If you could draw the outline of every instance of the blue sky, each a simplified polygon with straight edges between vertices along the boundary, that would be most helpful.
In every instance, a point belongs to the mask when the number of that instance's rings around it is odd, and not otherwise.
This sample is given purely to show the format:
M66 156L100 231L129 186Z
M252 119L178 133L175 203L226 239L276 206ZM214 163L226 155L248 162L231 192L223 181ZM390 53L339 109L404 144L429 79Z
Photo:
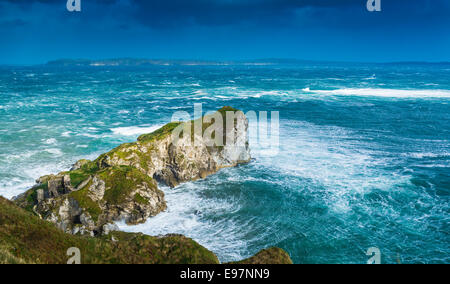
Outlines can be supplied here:
M377 62L392 61L450 61L450 0L381 0L383 12L371 13L366 10L366 0L82 0L82 13L71 13L66 10L66 0L0 0L0 64L37 64L60 58L82 58L93 59L127 57L173 59L236 60L271 58L293 58L298 59Z

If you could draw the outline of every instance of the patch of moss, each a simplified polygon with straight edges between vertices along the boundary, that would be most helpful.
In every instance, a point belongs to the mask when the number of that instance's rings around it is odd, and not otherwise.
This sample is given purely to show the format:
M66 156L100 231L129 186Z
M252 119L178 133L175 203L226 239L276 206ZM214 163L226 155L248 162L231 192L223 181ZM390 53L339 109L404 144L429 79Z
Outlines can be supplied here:
M37 202L37 189L31 189L29 193L26 198L26 201L27 203L25 207L26 210L32 212L34 207Z
M152 142L154 141L163 139L172 134L173 130L175 130L178 126L182 124L182 122L172 122L168 124L167 124L161 128L152 133L148 134L141 135L138 139L139 142Z
M128 158L132 153L132 151L130 151L130 148L136 146L136 143L126 143L117 147L109 153L107 154L111 157L114 155L118 156L119 158L124 160Z
M72 192L68 195L77 201L80 207L84 208L90 215L96 223L99 217L102 213L102 211L99 205L89 197L88 192L89 188L93 185L91 180L84 188L77 191Z
M89 174L82 170L75 170L77 171L73 171L69 172L71 184L74 188L76 188L83 182L89 178L90 174Z
M43 184L36 186L32 188L26 192L16 200L14 201L18 204L23 208L28 211L34 213L33 209L34 207L37 203L37 191L41 189L45 191L43 192L48 192L48 182L43 183Z
M136 189L136 185L138 185L146 183L149 187L157 188L154 184L153 179L139 171L139 170L133 167L123 166L106 169L98 174L99 176L104 182L105 180L106 188L104 199L108 204L120 204L124 202L130 195L132 191Z
M136 202L144 205L148 205L149 204L149 200L147 198L143 197L138 193L136 195L135 193L134 200Z
M89 161L89 162L83 165L80 170L84 172L85 174L89 174L92 175L99 171L100 169L97 163Z

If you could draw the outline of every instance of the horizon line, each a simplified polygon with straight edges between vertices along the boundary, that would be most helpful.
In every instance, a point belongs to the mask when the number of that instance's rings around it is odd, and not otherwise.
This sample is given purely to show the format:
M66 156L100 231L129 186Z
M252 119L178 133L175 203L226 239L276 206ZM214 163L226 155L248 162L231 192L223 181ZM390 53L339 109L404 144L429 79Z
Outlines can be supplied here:
M450 64L450 61L442 60L444 61L424 61L412 60L390 61L363 61L341 60L322 60L306 59L284 58L276 58L278 57L270 58L248 59L222 59L218 60L214 59L178 59L174 58L170 59L166 58L150 58L128 57L119 57L115 58L92 59L86 58L61 58L49 60L44 63L0 63L0 66L18 66L16 67L25 66L30 67L45 66L62 61L68 61L92 62L97 62L125 60L155 61L185 63L191 62L208 63L238 64L255 63L279 64L284 63L327 63L341 63L364 64ZM114 67L113 65L108 67Z

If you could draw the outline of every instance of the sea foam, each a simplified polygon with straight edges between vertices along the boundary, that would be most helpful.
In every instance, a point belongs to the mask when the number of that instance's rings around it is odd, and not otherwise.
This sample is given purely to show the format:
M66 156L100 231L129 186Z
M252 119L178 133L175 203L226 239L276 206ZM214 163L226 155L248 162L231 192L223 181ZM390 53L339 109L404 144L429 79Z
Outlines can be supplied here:
M163 126L164 125L157 125L153 126L140 126L122 127L114 128L110 130L116 135L125 136L134 136L144 134L151 133L157 130Z
M430 89L412 90L394 89L372 88L347 88L332 90L311 90L308 88L303 90L305 91L318 94L338 95L347 96L368 96L379 97L402 98L450 98L450 90L434 90Z

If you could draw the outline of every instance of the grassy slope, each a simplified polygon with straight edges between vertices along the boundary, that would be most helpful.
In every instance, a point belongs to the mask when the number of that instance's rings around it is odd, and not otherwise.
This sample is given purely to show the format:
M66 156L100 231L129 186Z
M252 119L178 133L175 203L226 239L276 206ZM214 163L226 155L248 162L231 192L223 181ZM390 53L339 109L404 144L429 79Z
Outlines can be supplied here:
M115 232L106 237L100 238L81 237L65 234L53 225L18 207L0 196L0 263L66 263L69 257L65 254L70 247L78 247L81 251L82 263L146 263L151 264L155 263L210 264L220 263L215 255L192 240L181 236L169 236L162 238L152 237L140 234L132 234L121 232ZM112 236L118 241L111 241Z
M32 264L65 264L69 258L66 253L69 248L76 247L80 249L83 264L219 264L217 257L212 253L192 240L183 236L175 235L160 238L139 234L134 234L122 232L114 232L107 236L98 238L75 236L63 233L52 224L17 206L0 196L0 264L21 264L25 263ZM292 262L288 254L278 247L262 251L253 257L236 263L241 264L291 264Z

